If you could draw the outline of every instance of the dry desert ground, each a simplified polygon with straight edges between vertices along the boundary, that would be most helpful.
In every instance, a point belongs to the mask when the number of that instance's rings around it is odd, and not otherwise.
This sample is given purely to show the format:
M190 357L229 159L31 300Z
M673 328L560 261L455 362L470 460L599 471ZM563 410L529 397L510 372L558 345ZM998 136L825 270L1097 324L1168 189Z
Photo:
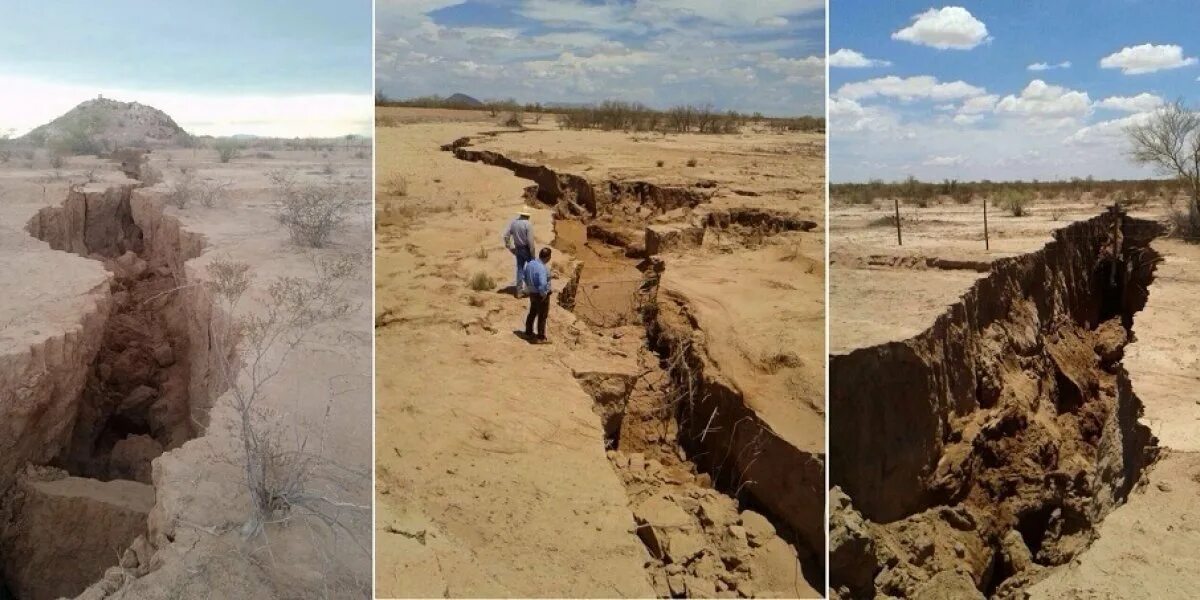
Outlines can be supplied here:
M377 364L377 593L382 597L440 596L549 597L815 597L823 587L824 512L823 368L824 140L821 134L746 132L726 135L672 135L558 130L552 116L525 115L524 128L503 127L482 111L382 108L378 115L376 312ZM500 234L523 206L531 207L536 242L552 246L553 295L546 345L530 344L513 332L522 329L528 301L513 296L514 262Z
M361 149L247 151L227 164L219 162L215 150L155 147L141 173L158 172L163 182L131 180L113 160L78 155L53 168L44 149L18 154L0 166L0 266L6 292L0 303L0 587L20 600L73 599L370 597L370 266L370 153ZM351 192L346 220L322 249L302 249L276 219L277 186L268 174L289 173L299 185L336 182ZM258 444L256 477L269 480L268 512L254 519L243 439L248 426ZM343 304L308 322L294 310L314 298ZM289 324L312 324L302 337ZM236 408L253 389L254 404Z
M836 597L1001 598L1094 599L1191 596L1197 582L1195 496L1200 490L1200 461L1195 430L1200 420L1200 397L1194 393L1197 320L1188 306L1199 285L1189 273L1200 255L1196 245L1165 237L1170 209L1162 199L1126 212L1084 195L1079 202L1052 197L1037 201L1025 217L990 208L988 249L984 248L981 200L962 205L946 200L924 208L901 204L903 245L897 244L892 202L831 207L830 377L831 587Z

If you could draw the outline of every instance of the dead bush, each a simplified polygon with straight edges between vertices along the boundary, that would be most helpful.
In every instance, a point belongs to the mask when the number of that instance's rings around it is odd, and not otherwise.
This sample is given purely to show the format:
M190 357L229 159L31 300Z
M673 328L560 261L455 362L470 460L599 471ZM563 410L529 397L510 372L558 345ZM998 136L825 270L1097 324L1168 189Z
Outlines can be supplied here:
M197 195L198 189L195 172L191 169L181 169L180 177L168 186L168 190L165 197L166 201L173 206L179 209L185 209Z
M216 141L213 146L218 154L218 158L221 163L227 163L239 156L242 147L240 143L235 140L228 138L224 138Z
M488 273L480 271L475 273L470 279L468 283L471 290L478 291L489 291L495 289L496 285L495 281Z
M401 197L406 196L408 191L408 183L406 178L398 174L392 176L388 181L386 185L385 190L389 195Z
M297 183L290 172L276 171L270 175L276 186L277 196L277 218L288 230L293 242L305 247L321 248L327 245L331 236L339 229L348 216L353 204L353 194L348 186L329 181L318 183Z
M232 185L232 181L227 180L221 181L212 181L206 180L200 182L197 188L197 196L202 206L208 208L212 208L221 202L224 198L227 188Z
M158 169L148 164L144 164L140 169L141 181L148 186L152 186L162 182L163 180L163 173Z
M235 462L242 471L251 506L240 531L247 538L257 537L267 525L301 519L307 524L323 526L335 534L345 532L368 555L367 545L347 523L361 522L370 515L370 506L351 503L339 497L337 490L369 487L370 470L339 464L326 453L323 433L329 423L310 425L290 421L289 416L271 408L269 383L278 375L291 356L320 327L343 318L354 309L343 291L359 269L358 259L351 255L313 258L314 277L279 277L265 287L266 298L255 311L239 315L239 304L254 280L247 264L218 258L209 263L206 285L227 319L213 319L209 328L220 377L233 406L233 427L238 437L240 454ZM324 414L328 422L335 394L331 389Z

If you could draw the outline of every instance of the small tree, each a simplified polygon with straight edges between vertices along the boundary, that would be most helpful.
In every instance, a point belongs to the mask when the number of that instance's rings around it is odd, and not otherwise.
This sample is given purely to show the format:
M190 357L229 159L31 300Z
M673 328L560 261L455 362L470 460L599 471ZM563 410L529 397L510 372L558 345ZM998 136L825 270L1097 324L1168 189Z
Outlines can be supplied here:
M1184 107L1180 99L1153 113L1146 121L1127 127L1126 132L1131 144L1130 158L1136 163L1150 165L1163 174L1175 176L1180 180L1190 196L1186 216L1176 214L1176 224L1183 229L1180 233L1189 238L1200 236L1200 116Z

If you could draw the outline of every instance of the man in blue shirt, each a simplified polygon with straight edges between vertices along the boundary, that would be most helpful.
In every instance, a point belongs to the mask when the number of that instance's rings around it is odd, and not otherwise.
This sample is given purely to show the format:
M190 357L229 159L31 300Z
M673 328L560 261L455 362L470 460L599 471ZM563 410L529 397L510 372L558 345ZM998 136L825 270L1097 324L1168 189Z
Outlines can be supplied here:
M539 343L546 343L545 329L550 305L551 285L551 277L548 265L552 252L549 247L544 247L540 250L538 260L531 260L525 265L523 278L529 291L530 306L525 325L525 337ZM537 325L537 332L535 337L533 327L536 319Z
M527 208L523 208L518 217L510 221L503 235L503 240L506 247L514 256L516 260L516 279L514 285L514 295L520 297L523 293L523 275L525 265L533 259L535 249L532 225L530 221L531 211Z

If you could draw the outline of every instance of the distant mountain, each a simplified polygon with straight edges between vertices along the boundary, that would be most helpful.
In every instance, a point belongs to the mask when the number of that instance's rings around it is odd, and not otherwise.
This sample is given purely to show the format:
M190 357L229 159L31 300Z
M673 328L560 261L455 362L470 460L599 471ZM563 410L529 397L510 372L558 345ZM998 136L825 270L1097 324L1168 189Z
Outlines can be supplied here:
M35 145L61 149L77 154L95 154L104 153L123 147L163 148L185 145L190 136L169 115L158 109L134 102L122 102L100 97L80 104L63 115L23 136L22 140Z
M469 107L483 107L484 103L468 95L460 93L455 93L446 99L446 104L459 105Z

